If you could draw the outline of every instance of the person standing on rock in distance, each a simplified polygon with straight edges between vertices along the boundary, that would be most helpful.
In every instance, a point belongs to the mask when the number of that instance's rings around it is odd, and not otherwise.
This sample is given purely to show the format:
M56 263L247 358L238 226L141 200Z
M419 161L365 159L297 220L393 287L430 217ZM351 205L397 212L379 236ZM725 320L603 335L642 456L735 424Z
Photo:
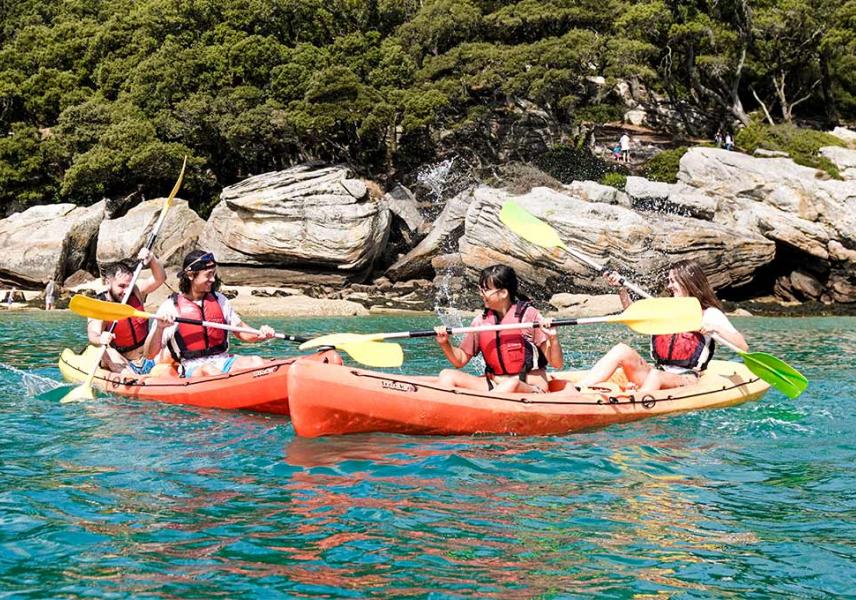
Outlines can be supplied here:
M222 329L184 323L175 323L175 318L180 317L226 324L238 327L248 327L234 310L226 297L218 292L220 281L217 275L217 265L214 254L200 250L193 250L185 256L179 276L179 293L173 294L159 306L156 320L145 343L145 355L154 358L165 346L180 364L180 372L183 377L210 376L264 365L264 359L258 356L240 356L229 353L229 332ZM257 342L272 338L274 330L265 324L259 330L259 334L240 332L234 334L241 340L247 342Z
M621 148L621 152L622 160L626 163L630 161L630 145L631 141L629 136L625 130L622 135L619 141L619 144Z
M619 368L623 370L629 382L636 386L643 393L695 384L713 356L716 347L711 335L715 334L744 351L748 351L748 346L743 336L731 323L722 311L722 307L715 295L706 276L697 262L688 260L675 262L669 271L667 287L674 297L697 297L703 310L702 329L698 331L667 335L656 335L651 337L651 355L655 365L650 365L636 350L625 344L618 344L596 363L589 373L577 383L578 387L588 387L609 380ZM620 275L614 271L604 275L612 285L620 286ZM626 309L631 303L630 295L622 287L619 292L622 304Z
M49 311L54 309L55 291L55 284L54 280L49 280L45 288L45 310Z
M88 318L87 325L88 342L93 345L106 345L107 349L102 360L102 366L113 372L121 372L126 369L133 375L144 375L150 372L156 362L146 359L143 355L143 347L150 328L149 320L145 318L131 318L118 321L112 333L109 330L111 322ZM148 248L141 248L137 258L151 270L152 276L144 280L138 280L127 302L131 306L139 310L145 310L144 304L147 297L164 283L166 275L158 260ZM112 302L121 302L133 277L134 268L126 261L120 261L103 266L102 277L107 289L97 295L99 299Z
M436 338L446 357L457 369L444 369L438 378L441 385L480 390L488 389L501 393L547 392L549 380L545 368L548 364L559 370L563 365L562 351L555 329L550 328L551 320L542 318L540 314L518 290L517 276L513 269L504 265L494 265L481 271L479 286L485 309L482 315L473 320L471 326L528 322L542 323L540 328L472 333L466 334L460 347L452 346L444 326L436 327ZM486 365L484 379L458 370L464 366L478 353L482 354Z

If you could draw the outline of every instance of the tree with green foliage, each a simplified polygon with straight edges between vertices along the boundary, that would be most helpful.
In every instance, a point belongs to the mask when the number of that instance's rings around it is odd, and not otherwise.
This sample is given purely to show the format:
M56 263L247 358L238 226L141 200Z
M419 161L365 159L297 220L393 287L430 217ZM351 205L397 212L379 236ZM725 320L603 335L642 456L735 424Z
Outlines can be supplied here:
M805 117L833 122L856 118L856 0L721 0L714 3L680 0L303 0L0 0L0 200L6 212L37 203L64 201L92 203L107 195L168 188L184 152L192 158L183 193L198 207L209 206L217 190L247 176L313 158L348 162L361 172L379 178L410 169L439 152L465 152L478 162L493 162L508 146L501 136L518 136L535 122L554 138L574 136L595 121L617 119L626 108L616 86L624 81L664 98L683 115L685 131L698 134L734 119L750 127L752 110L767 110L770 121L797 122ZM516 148L519 160L546 148Z

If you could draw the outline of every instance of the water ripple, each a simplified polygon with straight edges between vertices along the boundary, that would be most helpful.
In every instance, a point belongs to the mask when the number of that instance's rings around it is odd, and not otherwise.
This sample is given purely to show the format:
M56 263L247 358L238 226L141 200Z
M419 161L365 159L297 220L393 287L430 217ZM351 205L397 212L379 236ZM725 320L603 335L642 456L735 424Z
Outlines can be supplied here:
M0 590L13 597L303 597L557 598L586 596L795 597L843 596L856 589L854 432L852 355L856 345L854 319L747 319L740 322L754 346L797 363L813 383L796 402L772 391L763 401L727 409L645 421L578 435L537 438L414 438L389 434L310 440L295 437L287 419L105 398L79 405L62 405L32 393L27 377L58 378L54 362L62 347L79 343L83 324L66 314L41 316L2 315L0 335L0 373L0 491ZM311 334L334 330L368 331L425 328L429 320L388 318L272 321L285 330ZM561 333L573 362L584 365L626 333L605 328L591 330L584 347L569 330ZM442 365L431 343L408 342L406 371L429 373ZM284 353L281 345L262 348L268 356ZM27 341L38 331L39 344Z

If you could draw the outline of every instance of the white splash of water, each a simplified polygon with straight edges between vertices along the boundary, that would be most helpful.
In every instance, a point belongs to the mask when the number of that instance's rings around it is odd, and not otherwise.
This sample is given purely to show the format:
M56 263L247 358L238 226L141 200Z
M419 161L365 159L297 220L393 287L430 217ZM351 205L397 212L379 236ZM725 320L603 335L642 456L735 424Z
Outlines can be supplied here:
M423 186L430 191L432 202L436 204L442 201L444 193L454 181L451 175L455 160L455 156L432 165L427 165L417 173L417 181Z
M25 371L4 363L0 363L0 368L4 369L14 374L20 378L23 386L29 395L34 396L53 390L63 385L62 383L55 380Z

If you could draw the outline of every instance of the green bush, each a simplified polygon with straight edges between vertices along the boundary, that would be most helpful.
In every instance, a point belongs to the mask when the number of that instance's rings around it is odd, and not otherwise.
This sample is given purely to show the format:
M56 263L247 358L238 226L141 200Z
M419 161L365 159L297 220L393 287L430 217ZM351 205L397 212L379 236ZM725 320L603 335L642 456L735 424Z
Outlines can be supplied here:
M677 148L663 151L656 155L646 163L643 173L646 178L653 181L658 181L668 183L673 183L677 182L677 176L681 157L687 152L688 148L683 146Z
M591 154L588 150L566 145L557 145L539 157L535 162L537 167L563 183L567 184L576 181L590 180L595 181L599 180L612 170L609 164Z
M823 170L833 177L840 179L840 174L837 168L831 161L819 155L819 148L826 146L847 146L844 142L836 137L824 132L808 129L803 129L791 124L769 125L756 122L738 131L735 137L735 142L738 148L751 154L758 148L769 150L786 152L797 164Z
M621 108L612 105L600 104L585 106L577 110L573 117L575 121L580 122L606 123L621 120L623 116L623 112Z
M608 185L623 191L625 188L627 179L627 175L619 172L609 172L604 175L600 181L601 184Z

